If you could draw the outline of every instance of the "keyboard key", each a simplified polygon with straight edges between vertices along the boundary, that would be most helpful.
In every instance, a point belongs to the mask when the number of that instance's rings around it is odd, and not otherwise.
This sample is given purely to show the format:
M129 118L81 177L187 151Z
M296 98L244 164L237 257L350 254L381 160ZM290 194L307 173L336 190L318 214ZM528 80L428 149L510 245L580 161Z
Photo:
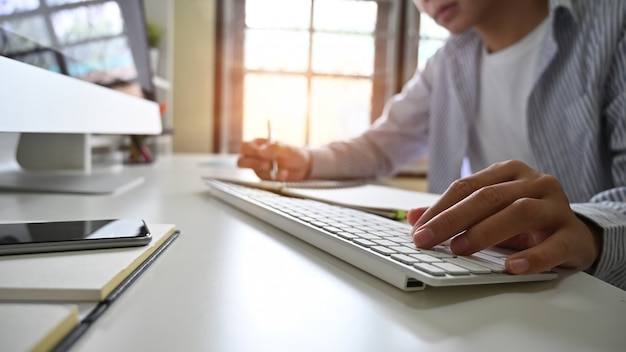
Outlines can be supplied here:
M372 241L381 246L389 247L397 245L396 243L385 239L372 239Z
M390 236L384 235L386 236L382 236L386 239L392 241L396 243L403 243L407 242L407 239L399 236Z
M451 255L452 256L456 256L456 254L447 246L446 246L439 245L434 247L430 250L437 252Z
M368 233L360 233L360 237L365 239L374 240L378 240L382 238L374 234Z
M420 251L415 248L411 248L406 246L398 246L397 244L393 244L395 245L388 247L399 253L406 254L418 254L419 252Z
M353 233L342 231L335 234L340 237L348 240L352 240L360 238L359 236Z
M493 273L501 273L505 271L505 269L504 265L500 265L487 260L485 260L481 258L474 253L472 256L463 256L462 258L468 261L474 262L478 265L484 266L487 267L492 270Z
M477 252L472 255L473 256L482 259L500 266L503 267L505 266L505 259L507 258L502 258L494 257L485 253L481 252Z
M440 252L429 250L423 250L423 254L427 254L433 257L442 259L443 258L452 258L456 257L456 255L445 252Z
M446 261L457 265L466 269L471 273L476 274L488 274L492 272L490 268L465 259L463 258L456 257L452 258L447 258Z
M376 252L385 255L389 255L397 253L393 250L387 247L381 246L372 246L369 248Z
M337 233L343 230L337 227L331 226L322 226L323 229L329 232L333 233Z
M421 262L430 263L437 262L441 262L442 260L433 256L431 256L427 254L412 254L414 255L410 255Z
M453 275L469 275L470 271L466 269L451 263L443 262L439 263L433 263L433 265L444 270L445 270L446 273Z
M492 247L494 248L488 248L480 251L480 252L493 257L500 258L507 258L509 255L514 253L514 251L508 249L496 247Z
M430 264L426 263L417 263L413 264L416 269L420 270L435 276L445 276L446 273L445 270Z
M377 244L367 239L364 239L361 238L353 240L353 242L361 246L366 247L370 247L375 245Z
M410 256L403 254L392 254L391 257L393 259L401 262L405 264L410 265L418 262L418 260Z

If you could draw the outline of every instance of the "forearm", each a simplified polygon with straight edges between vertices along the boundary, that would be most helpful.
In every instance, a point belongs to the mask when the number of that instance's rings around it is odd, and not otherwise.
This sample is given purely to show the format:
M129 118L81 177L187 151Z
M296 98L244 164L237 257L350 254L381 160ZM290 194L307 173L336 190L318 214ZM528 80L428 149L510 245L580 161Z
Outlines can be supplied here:
M320 179L370 178L374 178L389 173L390 169L389 162L385 156L377 149L375 145L368 141L366 137L361 136L352 140L332 143L321 147L309 149L311 160L311 166L309 178Z

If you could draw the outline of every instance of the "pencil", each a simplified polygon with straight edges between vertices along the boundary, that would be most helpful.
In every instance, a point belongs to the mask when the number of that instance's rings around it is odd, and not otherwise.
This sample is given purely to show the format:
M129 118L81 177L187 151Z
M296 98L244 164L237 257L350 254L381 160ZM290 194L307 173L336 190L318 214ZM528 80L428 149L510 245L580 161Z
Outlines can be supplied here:
M270 173L270 177L272 180L276 180L278 169L278 167L277 160L273 158ZM267 118L267 142L270 146L273 142L272 133L271 120Z

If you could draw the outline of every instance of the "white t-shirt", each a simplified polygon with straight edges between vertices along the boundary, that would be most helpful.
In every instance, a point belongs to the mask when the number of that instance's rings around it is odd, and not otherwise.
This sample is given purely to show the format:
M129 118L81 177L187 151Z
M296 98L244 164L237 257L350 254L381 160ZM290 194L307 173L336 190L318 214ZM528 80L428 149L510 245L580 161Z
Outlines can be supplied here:
M470 168L472 172L478 171L496 162L512 159L521 160L532 167L536 167L535 159L531 149L527 129L527 103L536 75L535 68L542 41L547 32L548 20L546 19L523 39L511 46L494 53L489 53L483 48L480 72L480 88L478 113L470 130L468 154Z

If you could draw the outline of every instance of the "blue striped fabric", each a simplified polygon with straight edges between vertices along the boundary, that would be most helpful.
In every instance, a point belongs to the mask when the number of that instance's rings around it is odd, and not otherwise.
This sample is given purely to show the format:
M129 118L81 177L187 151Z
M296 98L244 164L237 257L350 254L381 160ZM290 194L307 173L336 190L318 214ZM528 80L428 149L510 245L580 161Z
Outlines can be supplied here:
M552 0L550 4L550 27L542 45L535 83L528 102L528 126L530 142L540 171L557 177L570 200L572 209L581 216L597 224L603 231L601 256L589 273L622 289L626 287L626 0ZM311 177L322 178L377 176L389 175L405 164L427 153L429 157L429 190L441 194L459 175L468 144L468 127L477 111L481 41L472 31L451 36L446 44L428 63L424 71L416 74L405 86L402 92L388 102L383 114L365 134L352 140L335 142L325 146L311 149L312 161Z

